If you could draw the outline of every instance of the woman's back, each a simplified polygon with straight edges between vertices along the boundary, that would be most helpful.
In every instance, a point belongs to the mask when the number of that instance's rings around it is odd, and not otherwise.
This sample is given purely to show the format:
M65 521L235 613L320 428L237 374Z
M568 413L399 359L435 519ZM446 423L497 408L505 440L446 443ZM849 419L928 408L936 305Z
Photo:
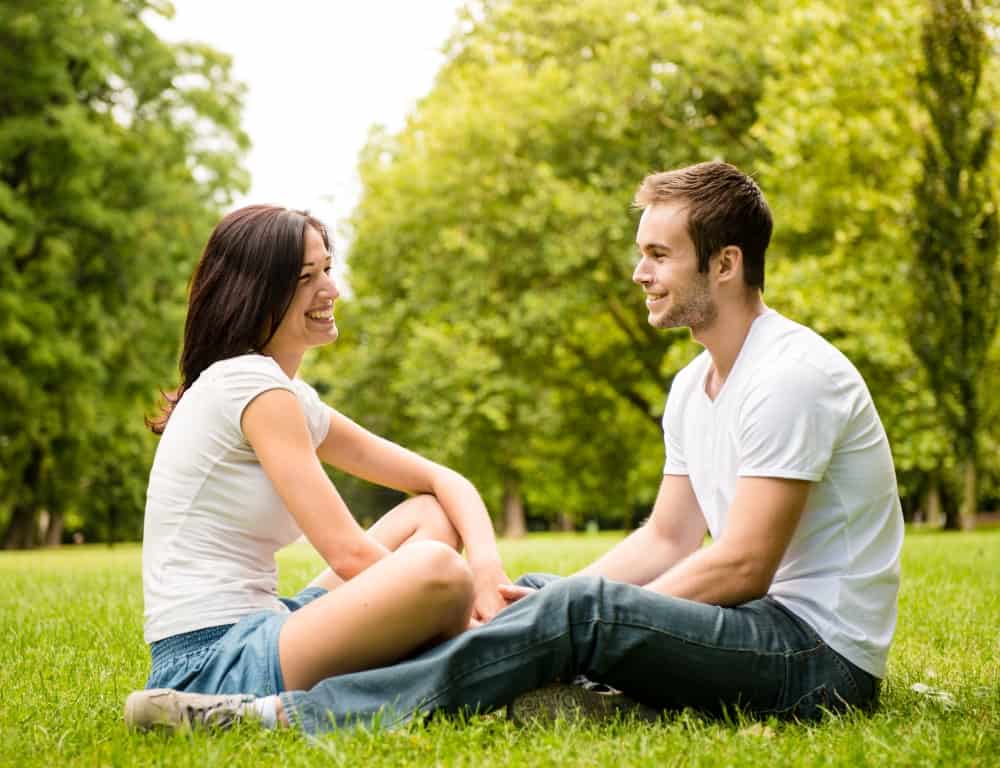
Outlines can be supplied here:
M262 610L285 610L277 598L277 573L273 554L302 534L260 465L240 426L243 410L257 395L272 389L288 389L295 394L305 414L314 446L323 441L330 422L327 410L310 386L299 380L290 380L271 357L249 354L217 362L203 372L178 403L161 438L151 472L147 495L143 548L143 576L145 603L145 641L149 642L206 627L235 623L243 616Z

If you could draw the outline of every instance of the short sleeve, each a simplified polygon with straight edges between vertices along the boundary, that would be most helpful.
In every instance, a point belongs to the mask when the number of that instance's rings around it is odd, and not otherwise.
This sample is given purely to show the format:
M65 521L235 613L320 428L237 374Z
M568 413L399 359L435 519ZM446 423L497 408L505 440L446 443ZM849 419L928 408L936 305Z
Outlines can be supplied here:
M234 360L226 368L221 377L222 411L225 421L236 434L242 435L242 415L248 405L257 397L267 391L275 389L283 389L294 392L290 381L278 365L268 357L248 355Z
M678 377L675 377L666 403L662 422L666 456L663 474L684 475L689 475L687 462L684 451L682 438L683 432L683 425L682 420L683 410L682 397L679 392Z
M834 388L820 372L806 365L793 368L786 368L767 377L749 389L741 405L737 427L740 447L738 476L773 477L820 481L827 470L840 432L841 417Z
M300 379L294 379L292 383L292 387L303 409L307 424L312 440L314 448L318 447L326 437L330 426L329 407L323 402L314 388Z

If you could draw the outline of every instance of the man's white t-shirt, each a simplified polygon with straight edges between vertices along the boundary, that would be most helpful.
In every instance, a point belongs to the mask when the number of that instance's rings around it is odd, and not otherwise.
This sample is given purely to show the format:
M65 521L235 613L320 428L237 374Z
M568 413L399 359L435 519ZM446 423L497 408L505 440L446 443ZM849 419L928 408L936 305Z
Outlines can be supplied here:
M302 534L260 465L240 426L244 409L259 395L271 389L285 389L295 394L303 410L314 447L324 441L330 425L329 410L310 386L299 379L291 380L271 357L249 354L217 362L203 372L176 405L158 445L148 485L143 537L143 578L145 609L145 639L147 644L176 634L237 622L241 617L263 610L288 610L277 598L276 551L297 539Z
M811 626L830 647L875 677L883 677L896 621L903 525L892 457L887 438L863 378L843 354L813 331L769 310L753 323L732 370L713 402L704 389L712 358L706 350L674 377L663 418L666 452L665 474L688 475L713 539L722 536L739 476L803 479L814 483L801 519L767 593Z

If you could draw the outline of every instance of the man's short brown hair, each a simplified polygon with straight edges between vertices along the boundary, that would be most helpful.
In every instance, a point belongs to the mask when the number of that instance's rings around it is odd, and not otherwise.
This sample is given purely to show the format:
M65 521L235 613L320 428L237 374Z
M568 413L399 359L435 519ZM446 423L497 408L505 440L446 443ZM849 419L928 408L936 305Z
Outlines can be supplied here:
M646 176L635 195L635 204L642 209L661 202L687 202L687 230L697 251L699 272L707 272L711 256L730 245L738 246L743 253L744 279L747 286L764 291L765 253L770 240L773 224L771 213L763 194L755 181L735 167L725 162L712 161Z

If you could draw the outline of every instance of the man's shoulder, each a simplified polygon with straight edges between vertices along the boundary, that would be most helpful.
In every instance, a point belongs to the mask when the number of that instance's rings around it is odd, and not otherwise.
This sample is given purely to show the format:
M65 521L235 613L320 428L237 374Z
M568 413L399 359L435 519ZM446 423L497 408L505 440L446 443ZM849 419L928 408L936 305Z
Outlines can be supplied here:
M760 383L787 379L809 381L825 380L834 383L862 382L861 376L849 359L830 341L813 329L774 312L767 318L768 322L762 329L748 379Z

